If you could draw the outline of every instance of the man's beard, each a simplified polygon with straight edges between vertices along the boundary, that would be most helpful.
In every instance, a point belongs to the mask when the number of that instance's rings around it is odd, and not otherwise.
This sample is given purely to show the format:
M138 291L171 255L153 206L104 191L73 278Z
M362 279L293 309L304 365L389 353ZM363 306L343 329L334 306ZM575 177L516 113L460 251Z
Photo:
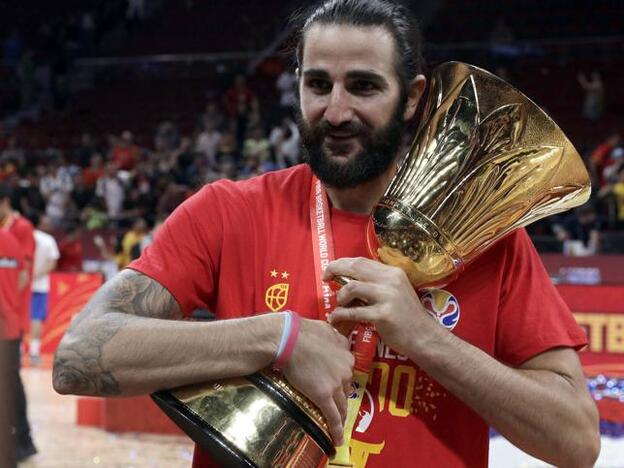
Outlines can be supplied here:
M325 185L336 188L352 188L375 179L388 170L396 158L400 147L406 124L403 118L407 100L401 99L397 105L387 125L375 131L362 123L349 122L338 126L333 126L324 120L314 127L310 127L303 119L299 110L298 115L298 124L301 134L301 140L304 151L304 158L313 172ZM325 138L331 131L338 131L353 135L352 141L344 143L336 143L322 144ZM336 155L348 152L356 139L360 142L362 149L348 161L336 161L328 153Z

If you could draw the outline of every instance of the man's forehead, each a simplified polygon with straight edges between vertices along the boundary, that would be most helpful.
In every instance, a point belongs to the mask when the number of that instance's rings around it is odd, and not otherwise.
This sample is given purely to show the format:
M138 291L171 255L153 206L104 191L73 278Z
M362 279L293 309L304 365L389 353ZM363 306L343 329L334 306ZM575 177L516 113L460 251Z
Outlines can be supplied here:
M395 53L395 44L392 35L385 28L378 26L358 26L333 24L329 25L317 24L309 28L304 37L304 47L302 55L302 69L304 73L307 69L324 70L330 72L360 70L366 70L382 74L394 73Z

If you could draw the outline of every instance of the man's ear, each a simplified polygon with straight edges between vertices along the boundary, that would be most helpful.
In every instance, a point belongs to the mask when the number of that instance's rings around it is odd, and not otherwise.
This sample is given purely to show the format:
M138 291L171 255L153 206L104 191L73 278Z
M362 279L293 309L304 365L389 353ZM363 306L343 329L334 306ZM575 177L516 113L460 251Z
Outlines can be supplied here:
M419 74L411 81L408 87L407 100L406 108L404 114L404 120L410 120L414 116L419 102L424 92L426 84L426 80L425 75Z

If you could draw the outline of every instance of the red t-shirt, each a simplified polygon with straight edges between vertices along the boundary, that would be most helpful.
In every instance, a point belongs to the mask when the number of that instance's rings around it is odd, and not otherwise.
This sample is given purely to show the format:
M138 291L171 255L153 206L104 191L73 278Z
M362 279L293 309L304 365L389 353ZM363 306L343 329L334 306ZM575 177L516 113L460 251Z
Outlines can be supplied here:
M105 172L103 168L99 168L95 169L90 167L83 170L83 179L86 186L90 188L94 188L96 186L98 179L102 177Z
M24 268L28 268L29 276L30 280L26 287L21 291L20 298L20 307L21 325L22 331L27 332L30 327L30 315L31 289L34 261L35 245L34 230L32 223L18 213L13 213L5 223L3 228L13 235L14 239L18 242L24 263Z
M180 206L159 230L154 242L130 267L155 279L174 295L186 316L196 308L209 308L221 319L261 314L271 310L291 309L308 318L318 318L311 230L309 218L309 198L312 175L306 164L271 173L241 182L220 181L207 186ZM496 244L465 270L461 277L444 288L423 293L423 304L438 311L439 320L453 327L453 333L510 365L518 365L539 353L557 346L582 347L586 337L551 283L525 231L520 230ZM380 343L371 378L353 435L352 458L356 467L421 466L488 466L488 427L482 419L408 360ZM367 255L365 236L366 217L332 209L331 217L336 257ZM286 300L281 303L265 301L267 291L275 284L287 284ZM206 455L197 449L193 467L214 466Z
M119 169L126 170L132 170L136 164L139 158L140 154L140 150L138 146L131 144L133 145L126 146L118 145L113 148L112 153L112 161L118 165Z
M58 261L57 270L60 271L65 271L78 272L82 271L83 265L83 248L81 239L73 239L63 238L59 244L59 252L60 256Z
M18 292L18 275L23 266L23 258L20 247L14 237L7 231L0 229L0 338L10 340L14 340L20 338L20 295Z

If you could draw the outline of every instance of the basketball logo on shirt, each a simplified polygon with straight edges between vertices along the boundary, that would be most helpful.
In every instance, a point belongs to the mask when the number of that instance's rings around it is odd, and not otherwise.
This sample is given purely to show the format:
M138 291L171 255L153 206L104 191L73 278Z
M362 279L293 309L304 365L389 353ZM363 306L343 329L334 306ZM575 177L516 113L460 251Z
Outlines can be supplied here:
M458 322L460 317L460 308L457 298L448 291L441 289L428 289L421 298L421 302L429 314L436 319L439 323L450 331L454 329Z
M274 312L277 312L284 308L288 299L289 287L289 283L277 283L269 286L265 292L265 303L270 310ZM271 278L278 278L278 272L274 269L270 273ZM285 271L281 273L281 279L288 279L289 273Z

